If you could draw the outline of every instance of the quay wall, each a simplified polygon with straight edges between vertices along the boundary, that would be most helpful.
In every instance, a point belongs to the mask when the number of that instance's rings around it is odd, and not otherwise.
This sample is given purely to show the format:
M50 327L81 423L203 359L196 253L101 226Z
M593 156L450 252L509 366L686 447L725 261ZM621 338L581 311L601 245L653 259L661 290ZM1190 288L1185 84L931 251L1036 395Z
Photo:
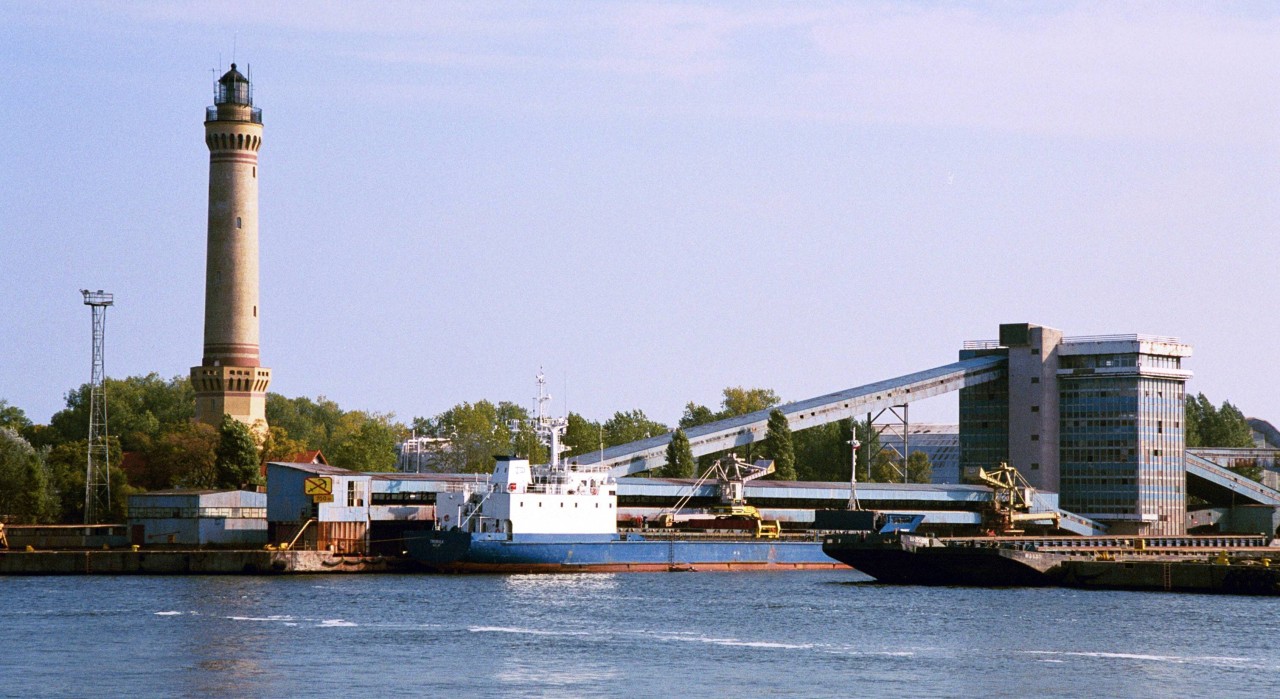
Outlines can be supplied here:
M262 575L298 573L349 573L392 572L404 569L407 565L400 559L378 556L344 556L325 551L209 550L144 550L14 551L0 551L0 575L126 575L239 574Z

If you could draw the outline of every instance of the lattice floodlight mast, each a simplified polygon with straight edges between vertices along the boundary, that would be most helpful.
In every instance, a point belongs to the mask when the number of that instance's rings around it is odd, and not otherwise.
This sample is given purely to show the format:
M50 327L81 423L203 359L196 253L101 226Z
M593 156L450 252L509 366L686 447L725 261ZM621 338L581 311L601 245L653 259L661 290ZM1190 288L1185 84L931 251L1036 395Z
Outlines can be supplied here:
M104 375L104 339L106 307L113 305L113 295L100 290L96 291L81 290L85 305L91 306L92 318L92 364L90 390L90 416L88 437L85 502L84 515L86 524L96 524L106 517L110 506L110 483L107 411Z

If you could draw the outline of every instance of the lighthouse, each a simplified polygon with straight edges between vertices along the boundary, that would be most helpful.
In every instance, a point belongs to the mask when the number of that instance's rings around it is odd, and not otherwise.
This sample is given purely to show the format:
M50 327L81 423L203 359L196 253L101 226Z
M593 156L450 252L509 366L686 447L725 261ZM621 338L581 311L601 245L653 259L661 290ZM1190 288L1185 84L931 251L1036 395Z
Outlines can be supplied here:
M258 159L263 129L261 111L253 106L251 82L233 65L216 83L214 106L206 108L205 141L210 153L203 359L190 373L196 397L196 419L217 426L225 413L259 431L266 431L266 394L270 381L270 370L260 365L259 342Z

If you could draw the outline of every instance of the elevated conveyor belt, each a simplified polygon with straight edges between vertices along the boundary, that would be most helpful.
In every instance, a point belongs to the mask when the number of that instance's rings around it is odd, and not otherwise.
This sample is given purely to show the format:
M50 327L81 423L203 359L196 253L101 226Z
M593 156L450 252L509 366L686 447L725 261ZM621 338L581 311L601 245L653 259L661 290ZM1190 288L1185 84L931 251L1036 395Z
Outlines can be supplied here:
M1108 525L1059 508L1055 504L1046 502L1046 498L1040 495L1036 495L1033 501L1032 512L1053 512L1058 514L1058 526L1061 530L1084 536L1098 536L1106 534L1109 530Z
M1188 493L1202 498L1216 504L1229 505L1240 499L1264 505L1280 506L1280 492L1257 482L1239 475L1187 449L1185 456Z
M936 368L781 406L793 431L821 425L998 379L1005 375L1005 357L990 356L964 360ZM765 439L769 409L690 428L686 432L695 457L740 446ZM669 433L571 458L571 463L608 467L615 476L626 476L659 467L666 462L666 449L672 437Z

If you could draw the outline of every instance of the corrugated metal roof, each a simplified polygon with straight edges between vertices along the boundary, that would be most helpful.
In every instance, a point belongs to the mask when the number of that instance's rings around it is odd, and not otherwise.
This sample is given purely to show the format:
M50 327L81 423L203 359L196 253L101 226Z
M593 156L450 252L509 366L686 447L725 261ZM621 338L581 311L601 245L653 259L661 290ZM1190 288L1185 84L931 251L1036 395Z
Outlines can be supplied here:
M276 466L288 468L318 475L333 475L356 476L362 475L371 476L372 474L344 469L324 464L310 463L280 462L270 462L267 466Z

